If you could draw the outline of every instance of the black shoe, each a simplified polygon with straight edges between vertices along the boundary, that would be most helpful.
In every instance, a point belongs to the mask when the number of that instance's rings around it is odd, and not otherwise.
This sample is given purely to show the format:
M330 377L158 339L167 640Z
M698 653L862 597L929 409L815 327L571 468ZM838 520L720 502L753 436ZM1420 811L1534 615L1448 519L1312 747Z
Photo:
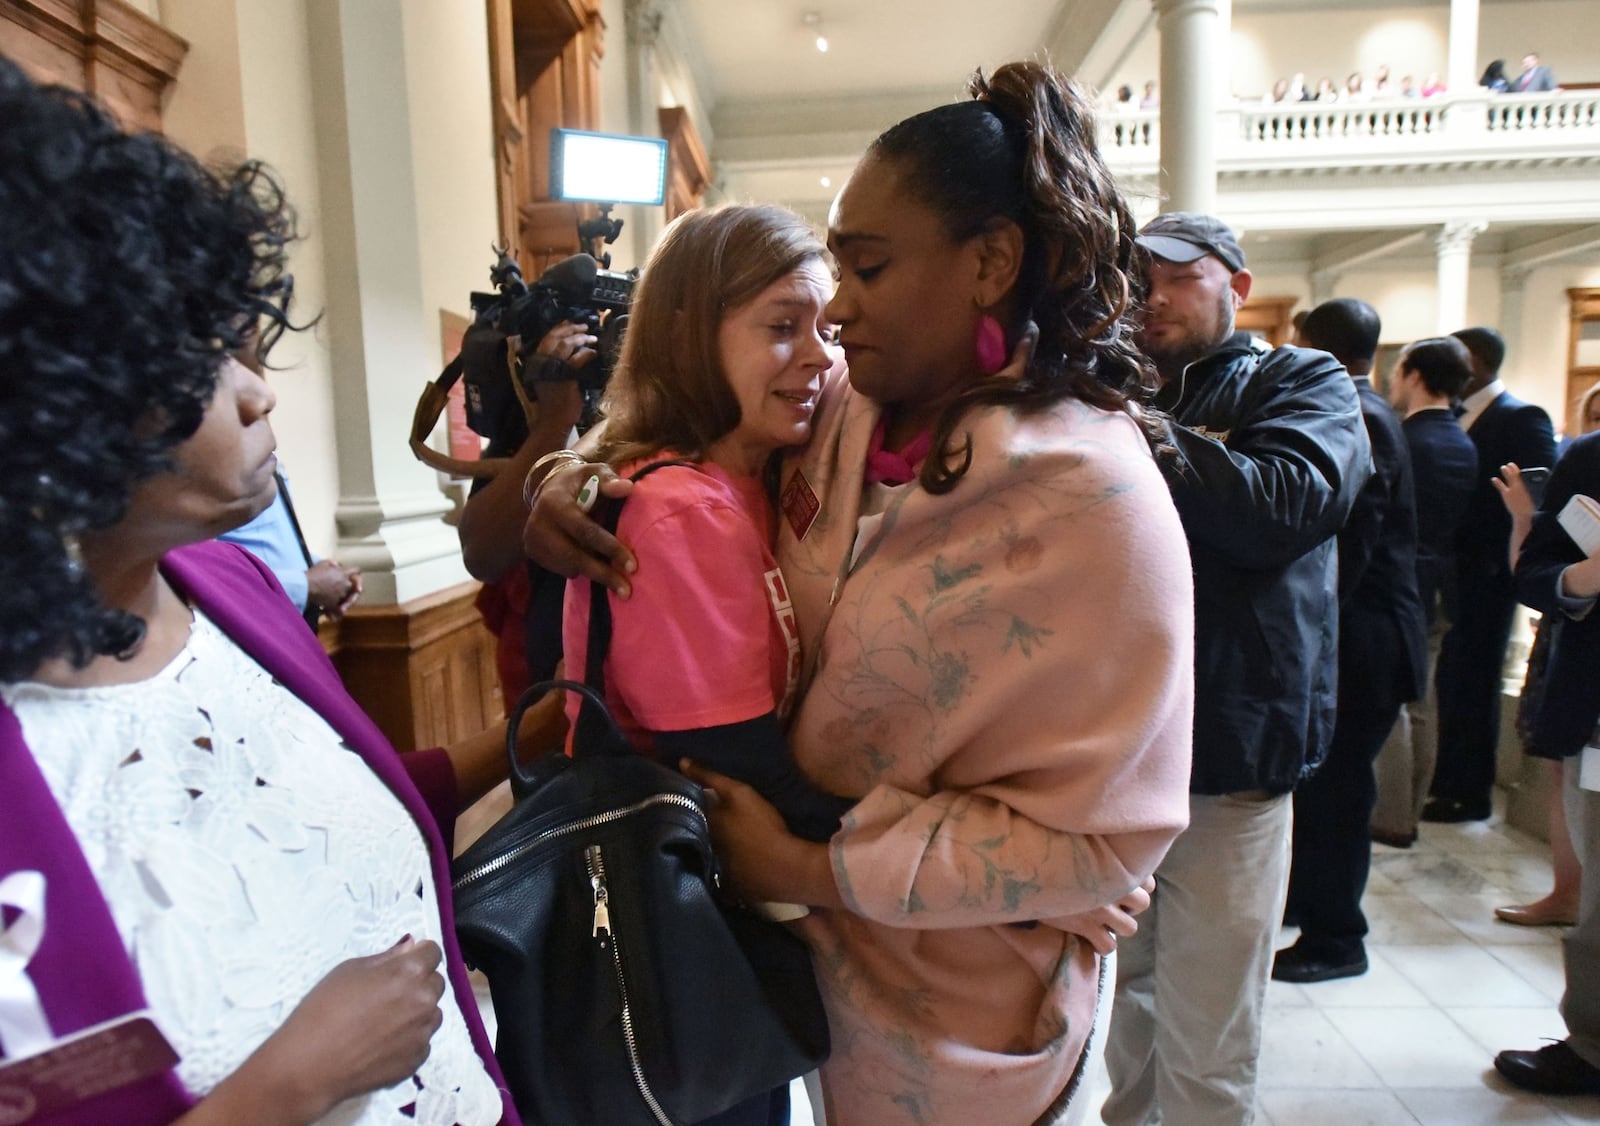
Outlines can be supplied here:
M1579 1057L1563 1040L1536 1050L1507 1050L1496 1054L1494 1065L1501 1075L1518 1087L1545 1094L1558 1095L1600 1095L1600 1069Z
M1404 834L1373 828L1370 832L1371 841L1399 849L1409 849L1414 845L1417 839L1417 833L1414 829L1409 834Z
M1354 957L1319 954L1299 942L1276 953L1271 973L1272 979L1291 983L1306 984L1364 975L1370 967L1364 953L1358 952Z
M1457 823L1486 820L1491 816L1491 804L1487 802L1473 802L1447 798L1435 797L1429 799L1425 805L1420 820L1431 823Z

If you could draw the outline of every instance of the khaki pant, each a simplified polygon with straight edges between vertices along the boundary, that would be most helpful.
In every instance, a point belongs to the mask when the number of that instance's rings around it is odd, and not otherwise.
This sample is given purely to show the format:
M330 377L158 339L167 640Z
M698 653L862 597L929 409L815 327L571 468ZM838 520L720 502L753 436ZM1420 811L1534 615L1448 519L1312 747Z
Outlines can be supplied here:
M1409 837L1416 833L1422 810L1427 800L1438 756L1438 725L1436 691L1434 683L1443 639L1450 626L1442 613L1437 613L1429 631L1427 675L1423 699L1402 706L1399 716L1376 761L1377 801L1372 818L1372 828L1392 836Z
M1101 1112L1109 1126L1141 1126L1158 1121L1173 1126L1247 1126L1255 1120L1255 1091L1264 999L1284 904L1291 852L1292 804L1288 794L1271 797L1256 795L1190 796L1191 822L1156 870L1157 890L1135 936L1119 943L1117 991L1105 1056L1113 1091Z

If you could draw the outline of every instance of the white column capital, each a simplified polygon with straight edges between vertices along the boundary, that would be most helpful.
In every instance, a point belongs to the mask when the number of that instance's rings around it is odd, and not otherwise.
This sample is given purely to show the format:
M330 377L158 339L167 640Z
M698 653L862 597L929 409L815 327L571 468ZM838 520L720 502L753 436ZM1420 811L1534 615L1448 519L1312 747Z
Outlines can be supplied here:
M625 32L632 43L645 50L653 50L659 42L664 16L656 0L627 0L624 12Z
M1488 221L1472 218L1471 220L1453 220L1443 225L1436 237L1436 247L1440 255L1465 253L1469 252L1473 241L1488 228Z

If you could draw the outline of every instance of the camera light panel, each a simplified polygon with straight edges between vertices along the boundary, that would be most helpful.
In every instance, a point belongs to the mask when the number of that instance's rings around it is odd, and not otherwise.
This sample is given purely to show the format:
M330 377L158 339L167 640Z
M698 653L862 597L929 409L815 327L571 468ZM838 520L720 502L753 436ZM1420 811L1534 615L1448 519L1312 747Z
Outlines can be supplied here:
M628 204L660 205L664 199L667 147L664 139L561 129L552 129L551 196L560 200Z

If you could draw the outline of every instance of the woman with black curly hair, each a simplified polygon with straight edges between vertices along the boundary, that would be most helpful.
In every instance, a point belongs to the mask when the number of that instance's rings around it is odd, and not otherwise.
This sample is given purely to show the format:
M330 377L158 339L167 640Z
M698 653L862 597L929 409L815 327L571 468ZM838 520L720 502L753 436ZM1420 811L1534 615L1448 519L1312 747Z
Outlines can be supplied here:
M80 95L37 86L0 58L0 502L0 900L23 959L0 958L0 1067L36 1055L85 1030L147 1011L173 1052L147 1051L134 1072L85 1075L61 1121L76 1123L358 1123L486 1124L513 1121L453 938L446 841L455 809L504 775L499 735L400 759L341 687L333 668L269 572L239 548L207 540L259 513L274 497L273 391L232 355L265 323L263 352L289 323L286 251L294 226L280 189L257 164L215 175L158 136L126 134Z

